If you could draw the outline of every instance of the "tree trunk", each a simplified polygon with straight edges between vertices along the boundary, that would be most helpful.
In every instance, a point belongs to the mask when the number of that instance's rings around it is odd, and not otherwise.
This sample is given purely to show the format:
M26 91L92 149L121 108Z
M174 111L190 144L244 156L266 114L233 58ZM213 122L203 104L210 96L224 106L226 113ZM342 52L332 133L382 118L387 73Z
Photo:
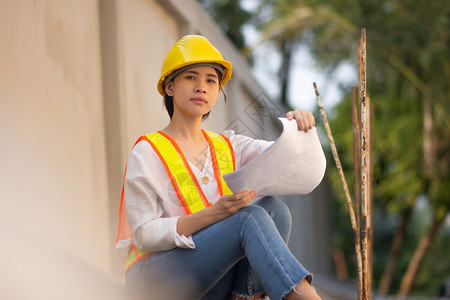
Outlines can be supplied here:
M433 167L435 164L435 155L433 147L433 143L432 139L433 133L433 127L432 110L430 100L426 97L423 104L423 156L424 174L425 178L429 178L431 174Z
M288 93L289 81L291 65L291 61L293 49L293 41L289 39L285 39L280 42L280 49L282 56L282 64L280 70L280 78L281 84L280 99L281 103L288 106Z
M419 271L421 265L431 245L445 218L441 218L439 221L435 216L431 225L428 231L422 238L417 247L405 273L403 277L398 295L404 297L408 295L411 291L413 287L416 277Z
M397 228L391 244L389 256L385 269L381 277L378 292L379 295L383 296L388 294L392 281L393 276L397 265L400 252L403 245L404 239L406 235L406 230L411 218L412 206L408 206L402 213L400 224Z

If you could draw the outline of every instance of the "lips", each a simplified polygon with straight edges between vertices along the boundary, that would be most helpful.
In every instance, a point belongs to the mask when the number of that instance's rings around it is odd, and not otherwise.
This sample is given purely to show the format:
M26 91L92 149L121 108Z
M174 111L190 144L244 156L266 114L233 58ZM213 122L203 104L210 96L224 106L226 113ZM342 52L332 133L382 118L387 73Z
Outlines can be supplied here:
M190 99L192 100L190 101L194 101L193 102L201 104L204 103L206 104L207 102L207 100L201 97L194 97Z

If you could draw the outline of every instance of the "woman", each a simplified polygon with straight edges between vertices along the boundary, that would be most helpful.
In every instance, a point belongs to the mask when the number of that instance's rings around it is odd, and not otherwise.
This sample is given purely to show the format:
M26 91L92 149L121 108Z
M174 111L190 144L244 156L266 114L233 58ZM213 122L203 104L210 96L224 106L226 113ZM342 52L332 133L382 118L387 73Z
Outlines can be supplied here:
M129 156L122 195L120 222L117 247L129 249L125 265L127 289L137 299L260 299L265 293L272 299L321 299L310 285L313 276L293 257L286 245L290 234L291 222L289 210L282 202L272 197L266 197L251 203L258 196L255 190L249 190L233 194L228 188L221 175L239 168L269 146L271 142L256 140L226 131L222 135L202 130L201 123L213 108L222 88L231 77L232 66L206 38L192 35L181 38L168 53L163 63L158 89L164 99L171 121L163 130L141 137L135 145ZM285 114L288 119L296 119L299 130L309 131L315 124L312 114L296 110Z

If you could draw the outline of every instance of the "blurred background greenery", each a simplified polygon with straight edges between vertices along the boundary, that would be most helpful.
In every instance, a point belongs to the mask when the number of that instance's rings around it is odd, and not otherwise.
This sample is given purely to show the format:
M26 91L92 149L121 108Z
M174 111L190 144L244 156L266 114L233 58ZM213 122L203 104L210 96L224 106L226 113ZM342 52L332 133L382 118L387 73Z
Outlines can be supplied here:
M314 61L320 70L332 72L344 63L357 68L357 42L362 27L367 29L367 89L373 109L374 192L373 257L373 286L379 295L395 294L399 295L440 296L442 286L450 277L450 226L449 222L450 190L450 1L399 0L213 0L198 0L251 63L256 63L253 53L255 47L270 47L276 51L280 61L278 68L279 101L288 107L293 106L288 90L296 85L292 80L293 58L299 46L308 47ZM327 177L331 184L334 202L333 233L333 247L344 254L348 272L348 282L356 279L356 267L352 229L339 178L329 150ZM330 124L349 187L353 187L353 142L351 112L351 84L341 84L342 98L334 107L324 107L329 113ZM250 45L244 29L250 27L256 32L258 43Z

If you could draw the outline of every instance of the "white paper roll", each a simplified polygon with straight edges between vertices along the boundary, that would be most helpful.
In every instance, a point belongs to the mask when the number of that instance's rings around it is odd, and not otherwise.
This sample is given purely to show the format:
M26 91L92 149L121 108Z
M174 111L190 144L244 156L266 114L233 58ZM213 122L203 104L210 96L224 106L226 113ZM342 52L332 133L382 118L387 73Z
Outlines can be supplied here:
M316 127L313 128L306 133L298 130L297 124L295 120L290 121L286 118L279 118L283 125L283 131L279 138L259 155L242 167L234 172L224 174L223 176L229 188L235 193L247 190L257 190L258 196L279 195L290 195L307 194L311 192L319 185L323 178L326 167L326 159L318 137Z

